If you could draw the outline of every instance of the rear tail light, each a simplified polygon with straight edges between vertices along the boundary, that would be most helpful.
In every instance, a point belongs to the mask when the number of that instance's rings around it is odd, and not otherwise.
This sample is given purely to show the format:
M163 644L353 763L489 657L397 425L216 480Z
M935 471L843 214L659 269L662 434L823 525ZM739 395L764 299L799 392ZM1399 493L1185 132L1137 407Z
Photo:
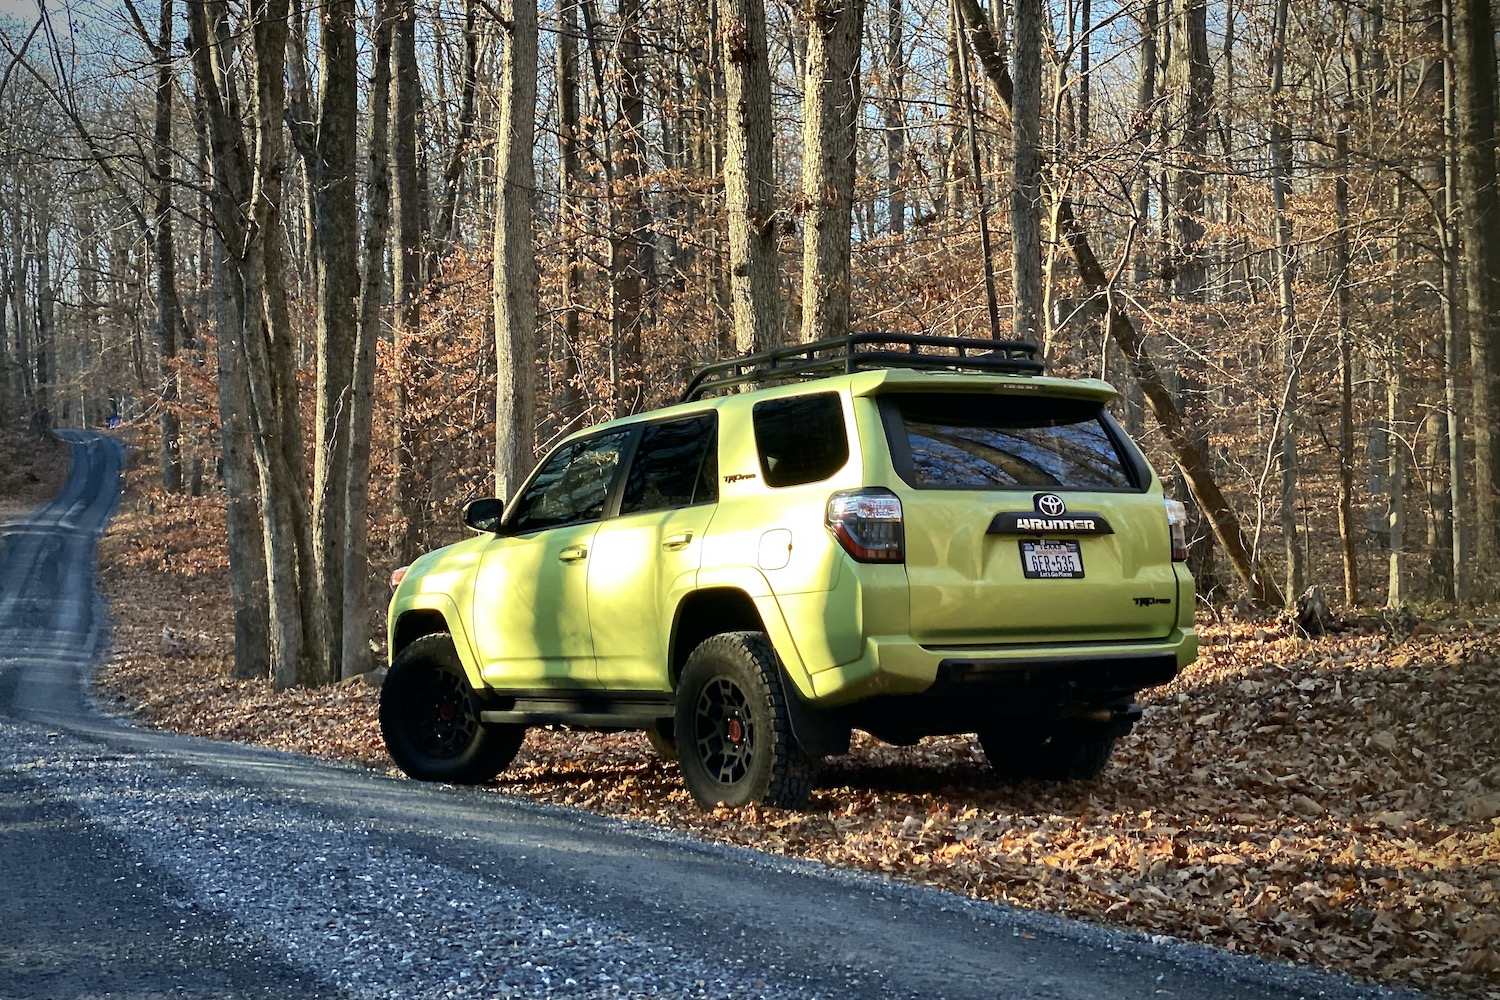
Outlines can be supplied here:
M904 529L901 500L891 491L883 487L835 492L828 501L826 523L845 550L857 561L875 563L899 563L904 561Z
M1187 524L1187 508L1182 502L1172 499L1164 499L1171 538L1171 557L1173 561L1186 561L1188 557Z
M389 581L391 589L394 590L398 588L410 569L410 565L404 565L394 570L390 575Z

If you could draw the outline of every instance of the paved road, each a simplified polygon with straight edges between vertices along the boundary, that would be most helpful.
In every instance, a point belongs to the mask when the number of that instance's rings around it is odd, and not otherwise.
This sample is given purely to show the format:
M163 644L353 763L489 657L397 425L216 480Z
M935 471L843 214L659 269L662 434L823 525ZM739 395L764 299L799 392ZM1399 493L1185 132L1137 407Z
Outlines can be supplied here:
M0 998L315 997L667 997L1180 998L1268 1000L1397 996L1307 971L1091 927L692 840L652 829L468 790L431 786L288 755L133 729L92 709L83 684L106 635L92 574L94 544L116 501L121 452L108 438L70 431L75 466L60 497L0 533Z

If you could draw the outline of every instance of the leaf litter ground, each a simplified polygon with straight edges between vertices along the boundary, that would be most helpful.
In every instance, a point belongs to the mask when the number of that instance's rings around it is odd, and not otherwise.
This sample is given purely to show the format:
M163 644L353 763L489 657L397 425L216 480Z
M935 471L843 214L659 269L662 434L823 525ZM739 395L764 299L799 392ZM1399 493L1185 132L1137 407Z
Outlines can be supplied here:
M1145 717L1098 780L1071 785L996 782L973 740L946 737L899 749L858 737L849 755L829 761L808 808L800 813L752 807L698 812L681 784L676 764L658 760L642 735L533 730L518 761L491 786L497 791L667 826L698 836L925 883L967 895L1336 970L1364 979L1454 995L1500 999L1500 625L1470 622L1419 623L1408 635L1370 628L1307 641L1277 623L1204 623L1201 659L1171 685L1144 693ZM233 635L222 502L151 494L139 468L100 552L114 623L114 654L98 678L99 692L143 724L389 769L376 724L377 690L359 679L328 689L273 692L268 683L228 680Z

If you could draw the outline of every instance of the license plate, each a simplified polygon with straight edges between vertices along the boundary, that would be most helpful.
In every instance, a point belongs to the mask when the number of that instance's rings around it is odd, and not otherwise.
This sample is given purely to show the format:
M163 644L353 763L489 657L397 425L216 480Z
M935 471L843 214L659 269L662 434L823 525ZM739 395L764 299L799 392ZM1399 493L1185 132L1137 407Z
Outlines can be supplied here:
M1081 557L1080 543L1076 541L1061 541L1044 540L1040 541L1020 541L1020 549L1024 576L1029 579L1070 579L1083 578L1085 574Z

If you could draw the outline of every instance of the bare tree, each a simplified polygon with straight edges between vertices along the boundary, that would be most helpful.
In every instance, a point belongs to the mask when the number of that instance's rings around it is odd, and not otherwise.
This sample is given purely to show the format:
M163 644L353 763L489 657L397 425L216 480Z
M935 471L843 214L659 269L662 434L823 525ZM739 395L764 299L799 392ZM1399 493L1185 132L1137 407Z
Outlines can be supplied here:
M381 333L386 246L390 212L389 155L391 51L393 44L393 23L387 0L377 0L373 14L374 49L372 59L371 106L366 145L366 212L362 242L362 270L358 322L354 347L349 414L350 442L345 490L345 524L342 623L343 627L341 677L363 673L369 663L369 485L371 458L368 443L371 436L376 345Z
M354 0L326 0L320 8L318 123L312 187L317 298L316 446L312 498L315 583L325 609L327 652L314 660L325 674L303 680L326 683L337 678L343 664L346 518L355 368L356 306L361 291L356 242L350 237L357 229L356 167L358 74Z
M418 552L420 499L417 494L417 459L408 412L414 345L422 325L422 303L424 243L421 210L421 180L418 156L418 136L421 100L421 80L416 54L416 0L397 0L391 15L395 18L391 78L391 132L393 272L395 308L392 339L396 364L392 415L396 477L394 493L397 522L391 544L393 557L400 563L410 562Z
M1495 424L1500 415L1500 194L1497 190L1495 102L1497 98L1496 63L1491 10L1488 0L1454 0L1454 69L1457 118L1459 125L1458 165L1461 229L1464 245L1466 304L1472 374L1472 423L1475 455L1473 544L1475 557L1470 568L1486 593L1493 586L1496 562L1500 555L1500 540L1497 536L1497 499L1500 495L1500 437Z
M1297 517L1298 471L1298 421L1301 356L1293 280L1296 264L1293 249L1292 226L1286 207L1291 178L1291 141L1283 110L1273 110L1270 138L1272 165L1272 195L1275 227L1277 290L1279 309L1283 383L1281 413L1281 483L1280 500L1281 524L1287 561L1285 590L1288 597L1295 597L1303 590L1304 562ZM1284 99L1284 63L1289 0L1276 0L1269 96L1275 109Z
M906 227L907 202L901 179L906 135L904 96L906 60L903 44L903 30L905 11L903 0L887 0L886 42L885 47L886 95L883 125L885 129L888 226L891 236L904 235Z
M1041 0L1014 0L1014 89L1011 104L1011 122L1013 175L1010 208L1013 264L1012 277L1013 310L1012 329L1015 339L1038 342L1044 331L1041 231L1042 174L1040 144L1041 122L1041 38L1043 27Z
M725 182L725 210L728 221L731 307L737 348L742 354L779 345L782 339L782 311L777 289L777 244L780 217L775 207L770 81L766 40L765 14L763 0L716 0L727 96Z
M808 41L804 99L803 203L805 210L803 281L802 340L813 341L848 334L850 320L850 254L856 154L855 127L862 98L859 71L865 0L809 0L805 9Z
M496 337L497 385L495 466L497 495L513 497L534 461L535 435L535 363L537 352L537 273L534 251L534 143L537 102L537 9L534 0L502 0L501 12L508 35L502 65L497 177L497 213L494 237L494 306Z

